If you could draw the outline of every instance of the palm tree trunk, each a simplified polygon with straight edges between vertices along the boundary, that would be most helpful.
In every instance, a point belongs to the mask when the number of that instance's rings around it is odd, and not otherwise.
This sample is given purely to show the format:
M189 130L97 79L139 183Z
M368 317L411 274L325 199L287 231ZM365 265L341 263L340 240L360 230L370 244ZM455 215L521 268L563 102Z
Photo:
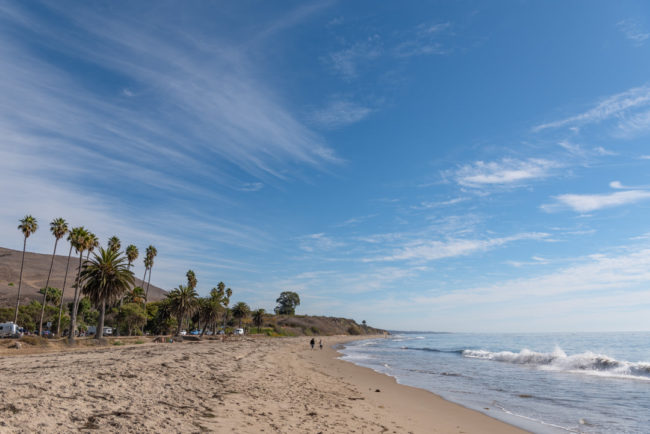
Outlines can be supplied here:
M124 295L124 294L120 297L119 307L120 311L123 305ZM128 264L128 269L130 272L131 265L131 261L129 261ZM118 328L118 335L119 333L119 326Z
M56 252L58 242L59 238L56 238L55 241L54 249L51 261L51 263L46 282L45 288L42 305L41 313L39 323L39 336L42 336L43 328L43 321L45 305L47 301L47 295L49 287L49 283L50 279Z
M142 288L144 291L144 287L147 273L148 269L148 267L145 267L145 270L144 275L142 281ZM143 301L143 306L147 305L146 304L146 295L145 293L145 297Z
M151 267L149 270L149 277L147 283L147 288L145 294L145 305L148 300L148 294L150 282L151 276Z
M103 333L105 314L105 304L106 306L105 300L102 302L100 314L96 332L95 337L95 339L102 339L103 337Z
M73 302L73 306L71 314L71 318L69 330L69 335L68 339L70 343L74 342L75 338L75 334L77 317L78 304L78 300L80 289L80 274L83 256L83 252L80 252L78 271L75 288L75 292Z
M26 244L27 237L25 235L24 240L24 244L22 256L21 267L19 281L19 285L16 304L15 310L14 323L17 324L17 319L20 301L20 295L21 291L22 279L24 263L24 258L25 254Z
M178 321L177 327L177 331L176 335L179 336L180 336L181 331L182 327L183 319L183 315L179 315L177 319Z
M63 302L63 297L65 289L67 277L69 266L71 256L72 246L71 244L70 248L67 262L66 269L64 276L63 286L61 296L59 313L57 325L57 338L60 334L60 327L62 314Z

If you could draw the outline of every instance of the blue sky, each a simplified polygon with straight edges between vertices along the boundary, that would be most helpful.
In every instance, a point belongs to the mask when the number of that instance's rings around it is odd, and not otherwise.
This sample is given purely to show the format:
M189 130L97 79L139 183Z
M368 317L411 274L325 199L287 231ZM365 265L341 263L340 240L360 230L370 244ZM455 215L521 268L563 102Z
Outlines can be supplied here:
M299 312L349 317L385 328L457 331L649 330L650 290L650 5L644 2L383 2L25 2L0 2L0 230L3 247L22 248L16 221L28 212L38 218L42 227L29 241L29 248L47 254L53 242L45 224L58 215L95 232L103 243L113 234L143 250L150 243L159 249L151 281L169 290L183 282L186 269L195 269L202 295L222 280L234 290L235 300L271 310L281 290L296 290L302 298Z

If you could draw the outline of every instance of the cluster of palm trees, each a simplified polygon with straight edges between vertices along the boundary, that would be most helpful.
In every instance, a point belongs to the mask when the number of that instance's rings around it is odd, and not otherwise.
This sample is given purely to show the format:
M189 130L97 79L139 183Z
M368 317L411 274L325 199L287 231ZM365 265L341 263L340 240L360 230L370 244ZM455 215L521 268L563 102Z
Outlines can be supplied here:
M50 231L55 239L54 248L45 288L48 288L54 263L58 242L67 234L67 240L70 244L69 251L61 294L56 334L60 335L64 295L66 287L70 262L73 248L79 256L79 260L74 287L74 292L69 329L69 340L74 341L77 324L77 316L81 294L85 294L100 312L100 317L95 338L101 338L103 334L103 324L106 306L123 299L123 295L134 286L134 279L131 267L139 254L137 247L133 245L126 246L125 255L121 251L121 242L117 236L110 237L106 249L101 248L97 236L82 226L70 228L64 218L55 218L50 224ZM22 279L27 239L38 230L38 220L29 214L20 220L18 228L23 234L24 239L20 273L14 320L17 324L22 284ZM143 302L146 303L153 264L157 251L153 245L146 248L145 265L145 279L149 272L149 278ZM43 320L47 294L47 289L44 292L39 325L39 335L43 334ZM99 252L90 259L90 253L100 246ZM84 252L86 252L85 263L83 258Z
M100 247L99 238L82 226L70 228L64 218L55 218L50 224L50 231L55 238L54 248L45 287L49 288L50 280L59 241L66 235L70 245L61 293L56 333L60 337L64 295L68 278L68 272L73 248L79 256L73 296L68 334L70 341L74 341L77 328L77 318L82 294L86 296L99 312L99 318L95 338L102 338L107 306L118 305L121 309L124 302L142 304L146 308L154 259L157 255L157 249L153 246L147 247L144 260L145 270L142 282L146 282L146 289L136 286L132 266L139 256L138 248L134 245L128 245L122 253L120 239L115 235L108 240L106 248ZM178 286L168 294L166 302L169 312L177 321L177 335L192 318L201 330L201 336L210 328L216 333L220 315L225 329L230 314L242 325L242 321L251 315L251 310L245 302L239 302L229 309L232 290L222 282L212 289L207 297L199 297L196 290L197 279L193 269L186 272L187 284ZM24 238L21 267L14 319L17 323L27 238L38 230L38 222L32 215L26 215L20 222L18 229L22 231ZM48 289L43 292L43 300L38 328L40 336L43 332L43 321ZM264 309L258 309L252 313L254 323L260 328L265 314ZM98 247L97 252L89 256Z

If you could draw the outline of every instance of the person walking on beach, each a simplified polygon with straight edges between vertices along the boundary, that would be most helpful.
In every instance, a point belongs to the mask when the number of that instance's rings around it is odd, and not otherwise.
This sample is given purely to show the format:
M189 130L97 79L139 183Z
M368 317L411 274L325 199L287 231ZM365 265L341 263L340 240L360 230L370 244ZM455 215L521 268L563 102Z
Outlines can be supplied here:
M322 339L319 340L319 345L321 351L323 348L323 346Z
M315 339L313 337L310 342L311 348L313 351L315 343Z

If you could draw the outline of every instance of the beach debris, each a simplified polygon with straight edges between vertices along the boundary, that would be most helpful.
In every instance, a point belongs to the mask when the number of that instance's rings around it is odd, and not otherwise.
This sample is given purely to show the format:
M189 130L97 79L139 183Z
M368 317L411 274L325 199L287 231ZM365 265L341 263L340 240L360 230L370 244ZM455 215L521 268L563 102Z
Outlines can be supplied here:
M20 342L17 341L15 342L11 345L10 344L9 348L21 349L22 345Z
M380 389L376 389L375 392L380 392Z
M348 397L349 400L363 400L366 398L362 397Z

